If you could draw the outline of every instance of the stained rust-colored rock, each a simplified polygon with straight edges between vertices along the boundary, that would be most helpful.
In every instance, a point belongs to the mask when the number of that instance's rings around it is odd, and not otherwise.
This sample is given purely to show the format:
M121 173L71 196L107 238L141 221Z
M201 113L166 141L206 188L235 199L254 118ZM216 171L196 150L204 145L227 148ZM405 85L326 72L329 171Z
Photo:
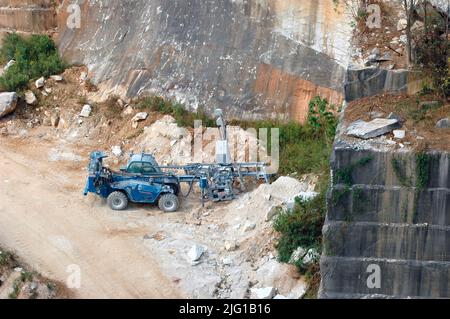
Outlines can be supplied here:
M107 3L100 1L85 1L81 9L81 29L69 29L66 24L68 15L64 6L59 9L59 45L64 55L70 62L88 65L93 82L122 96L133 97L145 93L156 94L175 99L193 109L202 105L209 111L222 106L230 117L248 119L280 118L301 121L305 119L309 100L319 93L336 104L342 101L343 87L350 43L351 31L346 16L336 11L332 0L308 1L255 0L247 1L199 0L151 1L133 0Z

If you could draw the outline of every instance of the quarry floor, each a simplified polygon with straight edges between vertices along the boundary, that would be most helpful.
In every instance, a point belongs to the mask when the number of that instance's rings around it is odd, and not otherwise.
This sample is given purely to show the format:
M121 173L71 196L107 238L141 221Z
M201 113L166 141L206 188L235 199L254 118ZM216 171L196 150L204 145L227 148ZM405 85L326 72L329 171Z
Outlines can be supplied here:
M121 221L123 217L111 212L101 202L85 200L82 196L80 187L83 183L82 165L74 165L70 163L49 161L48 153L52 146L51 142L44 143L31 140L10 141L2 138L0 145L0 168L1 174L0 211L0 241L9 249L16 251L20 257L41 273L62 282L66 282L69 275L70 265L79 265L81 272L81 288L73 290L76 297L95 298L155 298L184 297L173 281L162 274L157 263L151 253L142 246L142 235L151 230L149 224L146 228L125 226ZM144 217L149 212L132 210L126 213L130 222Z
M251 298L251 287L275 287L281 296L298 299L304 294L307 287L305 281L298 274L294 266L277 263L275 256L274 242L276 237L270 223L264 220L265 210L252 205L248 199L241 197L236 203L209 204L203 210L194 194L191 199L182 201L180 212L165 215L152 205L132 205L126 212L112 212L104 201L94 196L84 197L82 193L85 181L88 154L94 150L94 146L72 143L43 134L50 128L38 127L19 137L0 136L0 242L7 249L13 252L34 270L53 281L63 284L73 282L74 275L80 274L80 287L68 287L72 298ZM199 262L193 264L187 253L195 245L200 245L206 250ZM245 230L250 219L255 224ZM242 207L249 201L248 211Z

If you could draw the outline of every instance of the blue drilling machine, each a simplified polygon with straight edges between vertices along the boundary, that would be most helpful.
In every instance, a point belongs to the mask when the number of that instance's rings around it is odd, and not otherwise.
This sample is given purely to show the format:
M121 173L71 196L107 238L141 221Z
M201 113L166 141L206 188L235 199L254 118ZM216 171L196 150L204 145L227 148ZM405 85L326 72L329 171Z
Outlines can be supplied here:
M180 165L160 166L152 155L144 153L131 155L126 166L119 171L114 171L104 166L103 160L107 157L104 153L98 151L91 153L88 168L88 176L84 194L93 193L107 200L109 207L114 210L125 210L130 202L149 204L157 204L163 212L174 212L179 209L181 197L188 197L195 186L200 188L202 205L208 201L216 202L233 200L236 196L235 184L239 182L241 190L245 189L244 178L251 177L268 182L270 176L266 172L267 165L263 163L232 163L228 147L226 124L221 110L216 110L217 123L219 127L220 137L216 147L216 163L208 164L199 163L186 165ZM182 194L182 184L187 184L187 194Z

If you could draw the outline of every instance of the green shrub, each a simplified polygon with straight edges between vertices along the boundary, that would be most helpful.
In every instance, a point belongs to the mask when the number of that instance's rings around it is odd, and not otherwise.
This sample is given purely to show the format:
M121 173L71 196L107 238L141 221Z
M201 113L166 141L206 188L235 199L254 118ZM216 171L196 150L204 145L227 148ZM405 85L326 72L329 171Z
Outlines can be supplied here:
M19 295L20 291L20 289L22 286L22 282L20 278L18 279L16 279L13 284L12 291L9 293L8 298L11 299L17 299Z
M394 172L400 183L403 187L410 187L412 186L412 182L411 177L406 175L405 160L403 160L399 158L393 157L391 161L391 162Z
M418 189L423 190L427 185L429 181L430 175L429 168L431 160L431 156L424 152L423 152L416 154L416 167L417 185Z
M431 83L425 83L422 85L422 89L418 93L419 96L423 96L428 95L434 93L433 87L429 84Z
M328 103L328 101L317 96L310 102L309 107L308 120L308 124L312 129L314 135L319 137L323 137L325 141L330 142L334 138L338 121L333 111L335 110L335 106Z
M276 247L279 254L279 260L285 263L289 262L293 252L299 247L303 247L306 251L312 248L320 253L321 247L322 229L326 213L326 188L323 188L319 196L311 200L305 201L297 198L295 206L292 210L279 214L274 223L274 228L281 236ZM300 260L295 263L299 271L304 274L308 274L309 267Z
M6 266L7 265L14 260L14 256L11 253L0 250L1 251L0 256L0 267Z
M21 273L21 278L20 276L21 281L25 283L26 282L30 282L32 281L34 276L32 272L25 271Z
M449 72L449 62L450 42L446 36L442 36L446 29L441 18L436 21L426 21L426 27L424 31L418 32L415 36L416 47L417 63L431 78L433 82L433 89L444 96L448 98L449 88L448 84Z
M319 195L311 200L305 201L297 198L294 208L278 215L274 222L274 229L281 235L276 247L279 254L279 260L286 263L290 261L292 254L299 246L306 250L313 249L321 254L322 230L326 214L326 196L330 180L329 173L329 160L338 122L334 110L334 106L329 104L327 100L316 97L310 103L307 123L303 125L296 123L274 124L280 128L280 160L281 174L289 174L293 173L302 174L314 173L320 176L318 185ZM309 278L316 278L319 270L318 260L306 266L300 258L295 264L300 273L305 275ZM348 179L349 172L343 172L341 177ZM365 165L367 159L362 159L357 165Z
M12 91L20 90L25 88L30 80L44 76L45 77L63 72L66 66L59 54L55 44L48 36L40 35L34 35L28 38L22 37L16 34L9 34L4 40L2 48L0 50L0 61L4 62L11 60L16 60L15 64L7 70L5 74L0 79L0 86L3 90Z
M256 121L233 121L229 124L240 126L245 129L254 127L257 131L261 128L265 128L269 129L275 128L279 129L280 137L279 141L280 145L280 174L285 175L295 174L299 175L312 173L317 174L322 174L329 170L329 157L338 122L337 118L334 112L335 107L329 104L327 100L316 96L310 103L308 119L306 123L302 124L295 122L286 122L268 120ZM270 153L271 143L270 136L268 136L268 148Z

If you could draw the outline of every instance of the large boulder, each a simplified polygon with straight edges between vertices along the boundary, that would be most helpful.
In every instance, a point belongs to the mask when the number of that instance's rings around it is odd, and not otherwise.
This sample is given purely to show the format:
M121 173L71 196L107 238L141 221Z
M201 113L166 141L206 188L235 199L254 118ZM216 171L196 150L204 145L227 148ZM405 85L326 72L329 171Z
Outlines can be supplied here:
M17 93L13 92L8 92L4 93L0 93L0 118L1 118L9 114L14 111L17 105L18 97Z

